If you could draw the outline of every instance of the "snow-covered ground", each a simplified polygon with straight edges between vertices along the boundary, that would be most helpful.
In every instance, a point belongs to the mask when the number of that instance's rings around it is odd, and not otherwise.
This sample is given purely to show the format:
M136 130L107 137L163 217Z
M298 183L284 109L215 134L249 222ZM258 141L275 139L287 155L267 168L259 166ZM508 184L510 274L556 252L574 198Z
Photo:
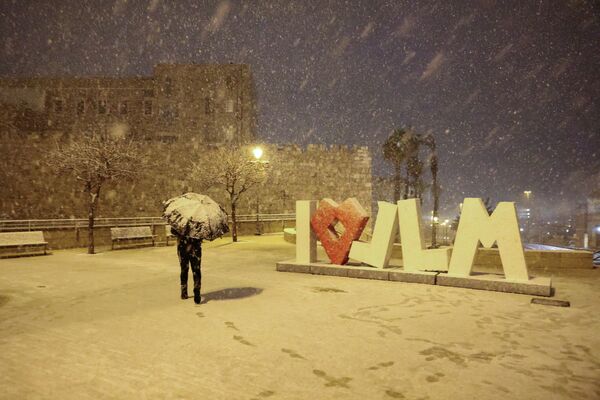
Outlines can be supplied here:
M174 246L116 251L88 255L82 250L55 251L51 256L0 260L0 398L13 399L193 399L509 399L596 399L600 397L600 270L582 270L554 277L557 299L570 300L571 308L532 305L528 296L443 287L275 272L275 262L293 257L295 248L280 236L244 237L239 244L220 239L205 246L203 265L203 295L206 302L197 306L190 300L179 300L178 266Z

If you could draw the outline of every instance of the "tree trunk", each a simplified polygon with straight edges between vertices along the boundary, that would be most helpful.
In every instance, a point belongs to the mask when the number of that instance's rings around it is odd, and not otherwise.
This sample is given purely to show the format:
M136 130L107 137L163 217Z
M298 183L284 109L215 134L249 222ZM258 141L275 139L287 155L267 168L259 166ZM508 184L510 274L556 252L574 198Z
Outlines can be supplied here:
M237 230L236 209L236 203L231 198L231 209L232 229L232 240L233 242L237 242Z
M432 184L433 200L434 200L433 207L433 213L432 236L432 248L438 248L437 239L437 224L439 204L439 189L437 181L437 171L438 173L437 157L434 152L432 156L431 161Z
M94 241L94 222L96 209L97 207L100 190L99 186L96 188L91 188L90 186L89 192L90 198L89 198L88 221L88 254L95 254Z
M406 172L406 178L405 182L404 193L403 198L406 199L408 198L410 182L410 177L408 165L407 163Z
M394 203L397 203L399 199L400 201L401 182L402 178L401 177L401 169L402 165L400 163L396 163L398 164L395 164L394 187Z

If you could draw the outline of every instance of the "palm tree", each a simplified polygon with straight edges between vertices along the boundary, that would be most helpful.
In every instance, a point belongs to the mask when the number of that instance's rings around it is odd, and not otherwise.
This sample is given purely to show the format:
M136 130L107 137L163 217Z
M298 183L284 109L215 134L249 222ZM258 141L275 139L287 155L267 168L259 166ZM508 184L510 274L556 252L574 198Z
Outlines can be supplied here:
M423 193L426 187L422 179L424 163L420 158L421 145L429 148L429 155L428 157L432 180L431 190L433 199L433 216L434 222L432 225L432 247L437 247L437 231L436 223L439 211L439 187L437 178L438 172L438 162L435 138L430 134L423 135L414 132L409 128L401 128L395 130L388 138L383 146L383 154L385 159L392 162L395 168L394 183L394 202L398 201L400 197L400 189L402 182L402 170L404 163L406 175L404 179L404 191L403 198L414 197L419 198L422 203L423 199Z
M433 212L432 235L431 247L434 248L438 247L436 237L436 227L438 218L439 202L439 188L437 180L438 166L438 162L435 139L432 134L427 134L422 138L422 143L429 148L430 155L429 158L430 169L432 177L432 186L431 188L433 200Z
M400 128L393 131L391 135L388 137L383 146L383 153L384 159L391 162L394 167L394 202L397 202L400 198L400 192L403 181L402 176L402 167L406 160L407 156L407 132L405 128ZM404 181L405 193L404 199L405 198L408 185L408 179Z

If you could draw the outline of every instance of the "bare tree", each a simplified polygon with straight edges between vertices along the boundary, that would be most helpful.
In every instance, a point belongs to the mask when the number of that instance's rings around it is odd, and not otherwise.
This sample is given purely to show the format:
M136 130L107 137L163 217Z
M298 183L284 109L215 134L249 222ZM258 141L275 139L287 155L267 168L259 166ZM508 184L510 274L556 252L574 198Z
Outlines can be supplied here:
M143 168L144 160L134 143L130 140L123 138L117 138L106 135L94 135L74 139L68 143L61 145L57 143L56 148L46 157L46 163L58 174L68 173L73 175L83 186L82 191L88 195L88 254L94 254L94 222L101 189L106 182L130 181L139 176Z
M193 163L192 175L201 190L206 190L212 187L218 187L225 191L228 197L232 222L232 240L237 243L237 222L236 215L237 205L242 195L254 186L259 184L265 180L268 172L268 163L256 160L252 158L250 147L230 145L208 150L202 157L204 161Z

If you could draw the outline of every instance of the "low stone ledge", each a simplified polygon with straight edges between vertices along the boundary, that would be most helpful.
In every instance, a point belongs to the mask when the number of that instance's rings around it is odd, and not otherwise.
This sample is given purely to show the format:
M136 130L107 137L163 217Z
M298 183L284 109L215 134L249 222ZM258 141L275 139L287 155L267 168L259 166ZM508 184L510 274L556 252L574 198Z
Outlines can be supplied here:
M389 281L396 281L408 283L419 283L423 284L436 285L436 277L439 273L433 272L418 271L412 272L396 269L392 270L389 270Z
M551 283L551 279L542 277L532 278L527 282L521 282L507 281L502 275L492 274L475 274L468 277L451 276L446 273L419 271L406 271L396 268L381 269L357 266L342 265L335 265L323 263L314 263L306 264L298 263L293 259L276 263L276 270L280 272L290 272L363 279L383 280L410 283L415 283L484 290L549 297L553 296Z
M290 261L285 261L281 262L276 263L276 270L280 272L287 272L306 273L310 273L310 265L298 264L294 262Z
M310 273L317 275L322 275L344 277L348 277L348 267L332 265L322 264L310 264Z
M488 274L480 274L467 277L458 277L441 273L437 275L436 281L436 285L495 291L548 297L552 296L551 278L541 278L543 277L532 278L527 282L521 282L507 281L502 275Z
M348 271L346 275L350 278L370 279L377 280L389 280L389 271L375 268L353 267L346 267Z

